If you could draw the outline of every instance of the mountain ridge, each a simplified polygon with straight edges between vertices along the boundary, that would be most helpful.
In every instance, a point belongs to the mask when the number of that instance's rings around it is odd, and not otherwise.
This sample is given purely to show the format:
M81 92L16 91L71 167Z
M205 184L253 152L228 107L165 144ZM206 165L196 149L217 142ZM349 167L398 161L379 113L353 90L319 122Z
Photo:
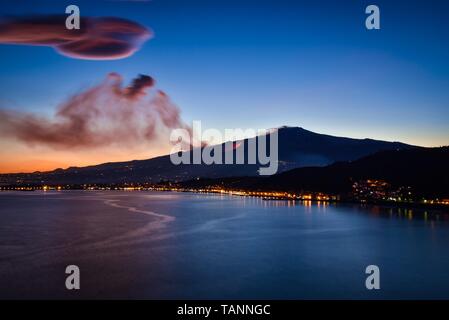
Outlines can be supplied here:
M370 180L379 180L384 181L390 185L392 189L398 189L406 187L410 187L413 194L425 197L440 197L449 198L449 173L446 169L449 158L449 146L429 148L419 147L409 149L380 151L353 161L339 162L323 167L304 167L294 169L268 177L236 177L217 179L192 180L181 183L182 187L195 189L200 188L206 189L212 187L216 187L239 190L264 191L281 191L298 193L311 192L321 192L344 195L351 194L354 183Z
M91 183L129 183L136 182L157 183L162 180L184 181L198 177L208 177L213 178L235 176L256 176L261 166L259 163L238 165L238 164L221 165L189 164L173 165L170 160L170 155L164 155L149 159L114 162L109 162L82 167L70 167L66 169L59 168L54 170L41 172L0 174L0 184L4 185L17 183L21 184L54 183L74 184ZM384 150L415 148L414 146L398 142L392 142L370 139L359 139L335 136L317 133L298 127L284 127L277 128L279 143L279 173L299 167L316 166L325 166L340 161L356 160L361 157ZM245 157L247 157L248 143L256 137L236 141L243 142L245 149ZM224 148L224 144L220 145Z

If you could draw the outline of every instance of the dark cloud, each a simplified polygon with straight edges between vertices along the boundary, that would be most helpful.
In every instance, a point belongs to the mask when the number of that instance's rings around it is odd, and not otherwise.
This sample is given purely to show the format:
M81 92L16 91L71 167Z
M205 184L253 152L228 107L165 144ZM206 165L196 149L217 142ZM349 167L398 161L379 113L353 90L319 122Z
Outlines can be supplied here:
M170 129L182 128L191 131L189 127L182 121L179 110L165 93L154 88L155 81L150 76L141 75L133 81L130 86L124 88L122 78L118 73L110 73L102 83L71 97L60 105L54 117L50 118L40 117L36 114L0 109L0 134L17 139L31 145L43 145L58 149L77 148L85 148L112 145L119 145L130 147L163 139L168 144Z
M131 85L127 88L125 93L127 97L133 99L137 99L143 95L145 95L146 90L154 86L155 82L153 78L147 75L140 75L132 81Z
M152 32L148 29L132 21L111 17L98 18L90 17L82 17L79 30L68 30L65 25L66 15L54 15L52 16L36 16L4 19L0 21L0 43L5 44L39 45L52 47L61 54L74 58L83 59L103 60L124 58L131 55L147 40L152 36Z

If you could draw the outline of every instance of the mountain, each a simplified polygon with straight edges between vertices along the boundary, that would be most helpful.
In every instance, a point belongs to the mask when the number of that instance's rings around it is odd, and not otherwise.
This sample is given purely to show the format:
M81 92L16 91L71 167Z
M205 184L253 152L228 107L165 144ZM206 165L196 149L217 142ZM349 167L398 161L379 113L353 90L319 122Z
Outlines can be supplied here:
M42 172L15 174L6 174L0 175L0 185L49 184L137 183L157 183L163 180L184 181L200 177L215 178L237 176L257 176L261 163L240 165L223 165L189 164L173 165L168 155L145 160L137 160L125 162L116 162L84 167L74 167L46 172ZM283 172L294 168L310 166L325 166L340 161L349 161L384 150L399 150L413 148L413 146L397 142L390 142L368 139L356 139L333 136L315 133L299 127L282 127L277 129L279 145L279 167L278 172ZM245 159L248 158L248 145L257 138L251 138L238 142L237 148L245 148ZM188 151L188 157L192 159L192 154ZM222 150L224 150L224 144L221 144Z
M392 189L398 189L402 187L410 187L414 194L431 198L449 198L449 172L447 168L449 161L449 147L431 148L424 148L418 147L410 149L382 151L353 161L338 162L325 167L309 167L299 168L268 177L240 177L220 179L204 179L197 181L183 182L182 187L203 188L213 186L218 186L232 189L265 190L300 192L321 192L335 194L345 194L350 193L354 182L370 180L382 180L388 182Z

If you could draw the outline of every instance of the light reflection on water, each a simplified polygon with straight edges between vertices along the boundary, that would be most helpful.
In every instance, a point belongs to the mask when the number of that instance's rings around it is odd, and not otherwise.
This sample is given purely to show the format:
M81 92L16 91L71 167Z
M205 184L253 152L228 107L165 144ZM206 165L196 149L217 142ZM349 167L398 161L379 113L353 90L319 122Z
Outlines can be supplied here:
M230 197L242 199L243 203L246 205L259 205L265 208L277 208L286 207L291 208L297 206L305 207L305 213L326 213L327 208L349 207L358 208L363 208L365 212L362 214L368 213L373 216L393 219L422 220L430 222L435 221L449 221L449 213L438 209L430 209L398 207L376 205L374 204L361 204L341 203L325 201L297 200L266 200L259 197L245 197L225 195L207 195L213 198L217 197L222 200L228 199ZM197 199L205 196L203 195L197 195Z
M81 298L227 298L232 299L261 298L449 298L449 276L449 226L447 213L418 209L322 202L283 200L264 200L260 198L210 194L151 192L75 192L19 193L0 193L0 281L8 290L0 289L0 298L22 297L35 298L73 298L61 285L64 281L64 267L69 264L79 264L83 275L83 291L79 293ZM377 264L382 269L383 289L377 293L367 292L363 285L365 278L364 268L370 264Z

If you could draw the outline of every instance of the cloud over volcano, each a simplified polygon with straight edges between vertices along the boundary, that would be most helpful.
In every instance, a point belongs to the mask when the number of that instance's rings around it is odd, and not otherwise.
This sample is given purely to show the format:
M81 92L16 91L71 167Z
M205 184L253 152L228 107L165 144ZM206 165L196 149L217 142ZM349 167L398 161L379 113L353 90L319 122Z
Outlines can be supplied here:
M145 75L140 75L128 86L124 86L122 78L118 73L110 73L103 82L69 98L59 106L54 116L50 118L44 117L31 113L0 109L0 134L7 137L11 137L30 145L47 146L56 149L79 148L90 148L99 146L116 145L130 147L163 140L168 142L170 129L182 128L190 131L189 127L182 121L179 110L171 101L167 94L155 88L155 82L152 77Z
M62 54L73 58L95 60L109 60L125 58L131 55L138 50L143 43L152 37L152 31L141 25L129 20L111 17L81 17L80 29L68 30L65 26L66 15L52 15L50 16L33 16L17 18L0 19L0 44L13 44L47 46L53 47L56 51Z

